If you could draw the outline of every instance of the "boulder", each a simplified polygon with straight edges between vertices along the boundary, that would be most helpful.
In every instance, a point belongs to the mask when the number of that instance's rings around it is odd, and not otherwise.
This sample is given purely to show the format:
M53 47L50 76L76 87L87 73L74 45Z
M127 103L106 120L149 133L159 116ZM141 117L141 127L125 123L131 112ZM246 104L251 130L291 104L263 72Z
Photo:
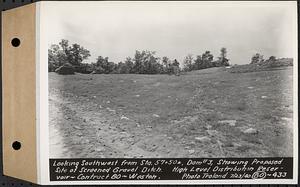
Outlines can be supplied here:
M152 116L157 118L161 117L159 115L155 114L154 114Z
M121 117L121 121L122 119L129 120L129 118L123 115Z
M67 63L63 65L56 69L55 72L62 75L70 75L75 74L75 70L73 66L71 64Z
M254 128L249 128L245 130L242 132L245 134L257 134L258 132L258 130Z

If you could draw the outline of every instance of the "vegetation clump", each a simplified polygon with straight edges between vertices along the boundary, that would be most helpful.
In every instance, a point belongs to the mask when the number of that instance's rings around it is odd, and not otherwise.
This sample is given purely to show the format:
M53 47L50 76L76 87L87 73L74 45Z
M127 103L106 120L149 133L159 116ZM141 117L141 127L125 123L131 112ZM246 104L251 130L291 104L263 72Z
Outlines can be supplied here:
M271 56L266 60L262 57L264 56L256 52L256 54L252 56L251 61L249 64L241 65L236 65L231 67L228 71L232 73L244 73L251 72L266 71L284 67L289 66L293 66L293 59L291 58L276 58L275 56Z
M55 70L56 73L63 75L70 75L75 74L75 69L70 63L66 63L64 64Z

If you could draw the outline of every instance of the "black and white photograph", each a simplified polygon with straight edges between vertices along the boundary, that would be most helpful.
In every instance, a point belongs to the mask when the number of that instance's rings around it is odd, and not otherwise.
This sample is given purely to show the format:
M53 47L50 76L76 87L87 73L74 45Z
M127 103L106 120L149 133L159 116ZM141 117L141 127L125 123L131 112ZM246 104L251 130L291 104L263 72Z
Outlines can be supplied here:
M289 3L265 2L185 2L181 1L119 2L63 2L47 5L48 82L49 122L49 158L229 158L270 157L293 157L296 143L294 139L297 126L295 122L295 76L297 61L296 35L297 29L295 13Z

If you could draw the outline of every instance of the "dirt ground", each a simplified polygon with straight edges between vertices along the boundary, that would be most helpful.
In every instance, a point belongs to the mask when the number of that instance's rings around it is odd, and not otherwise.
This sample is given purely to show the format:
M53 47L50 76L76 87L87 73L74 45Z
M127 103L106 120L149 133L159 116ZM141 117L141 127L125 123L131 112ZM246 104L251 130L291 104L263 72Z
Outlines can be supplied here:
M207 157L281 157L293 155L293 122L292 66L278 70L247 73L229 73L223 68L214 68L191 72L181 76L120 74L110 75L89 74L59 75L55 73L49 73L49 104L50 158L101 158L146 157L150 158Z

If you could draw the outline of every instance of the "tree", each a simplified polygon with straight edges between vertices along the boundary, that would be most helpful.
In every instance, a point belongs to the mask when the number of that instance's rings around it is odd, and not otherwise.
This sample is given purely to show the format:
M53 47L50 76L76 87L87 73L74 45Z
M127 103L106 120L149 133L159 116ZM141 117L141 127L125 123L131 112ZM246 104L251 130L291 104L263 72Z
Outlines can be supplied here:
M62 39L59 43L59 44L62 49L62 50L64 53L65 54L68 56L69 54L69 49L70 49L69 45L69 41L65 39Z
M174 66L179 67L180 63L176 60L178 59L174 59L174 60L172 64Z
M59 46L57 45L51 45L51 46L48 50L48 71L51 72L56 71L54 70L60 66L59 58L58 60Z
M141 52L137 50L136 49L135 55L133 59L134 63L134 65L133 69L134 73L140 73L142 72L144 68L143 59L144 54L141 53L143 52Z
M229 66L229 59L226 58L227 54L227 49L223 47L222 49L221 47L220 53L221 51L220 55L221 56L217 58L220 59L216 62L216 66Z
M163 58L162 56L162 62L165 67L169 66L171 63L171 61L168 57L164 56Z
M132 59L133 58L127 57L125 60L125 65L128 73L135 73L133 71L134 63Z
M86 59L90 56L91 56L89 50L86 49L75 43L76 44L72 44L72 47L69 47L68 51L68 55L69 63L70 63L75 66L77 66L81 65L82 61Z
M180 75L180 66L179 68L180 63L176 60L178 59L174 59L173 63L172 64L172 73L178 76Z
M128 74L129 72L125 63L121 62L120 61L117 65L117 68L116 73L123 74Z
M116 65L112 62L109 62L108 57L103 58L102 56L98 56L96 60L96 67L101 70L101 74L102 73L108 74L111 73L116 69ZM98 72L100 72L99 70Z
M193 70L197 70L201 69L202 64L203 64L202 56L201 55L197 55L196 60L195 58L194 63Z
M162 57L163 73L169 73L171 70L171 61L168 57L164 56L165 57Z
M125 60L125 62L119 62L115 67L115 73L124 74L134 73L133 72L133 66L134 64L131 58L129 57L128 56Z
M213 55L209 52L211 51L205 51L207 52L203 53L201 59L202 57L202 63L199 69L203 69L212 67L214 66L212 62L213 60Z
M91 56L89 50L86 49L78 44L73 44L70 46L68 40L62 39L57 46L57 44L50 45L52 46L48 49L48 66L49 71L53 71L57 68L67 63L69 63L73 66L77 66L77 67L82 65L82 61L86 59Z
M143 74L155 74L159 72L160 72L161 67L159 64L159 58L155 56L155 52L153 51L143 51L141 52L137 50L133 59L134 63L133 67L133 71L134 73Z
M162 68L161 73L165 73L171 75L169 74L174 74L179 73L180 69L180 67L179 69L180 63L176 60L178 59L174 59L172 62L168 57L163 57L162 60L162 66L161 66Z
M184 71L189 71L193 70L193 65L194 67L193 62L193 56L190 54L189 54L184 58L183 62L184 66Z
M263 57L264 56L258 53L256 53L256 54L252 56L251 61L250 65L251 64L255 64L262 63L264 61Z

